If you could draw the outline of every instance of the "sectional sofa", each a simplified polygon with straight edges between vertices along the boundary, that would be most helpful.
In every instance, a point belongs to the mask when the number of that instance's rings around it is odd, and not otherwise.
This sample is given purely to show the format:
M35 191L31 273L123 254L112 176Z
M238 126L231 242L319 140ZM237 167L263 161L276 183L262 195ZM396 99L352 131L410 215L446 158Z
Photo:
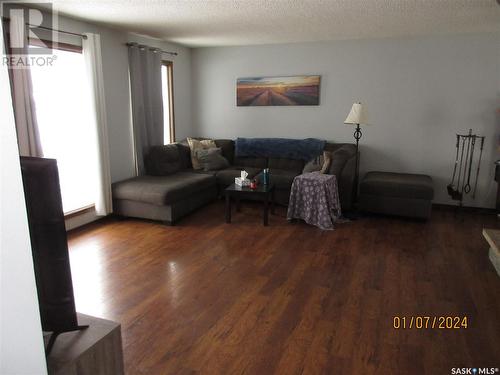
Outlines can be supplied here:
M217 148L221 148L222 154L230 163L230 167L216 171L206 171L192 170L190 151L187 141L161 146L154 146L145 157L146 175L134 177L126 180L114 183L112 187L114 212L119 215L156 220L172 225L182 217L222 195L224 188L234 183L234 179L240 175L241 170L246 170L249 174L249 178L255 178L265 168L270 168L270 181L275 184L275 202L287 206L291 186L294 178L302 173L305 165L304 161L285 158L247 157L238 157L235 153L235 141L225 139L215 140ZM324 149L332 152L332 165L329 172L337 176L341 204L344 211L349 210L352 196L355 166L355 156L356 150L353 144L339 144L327 142Z

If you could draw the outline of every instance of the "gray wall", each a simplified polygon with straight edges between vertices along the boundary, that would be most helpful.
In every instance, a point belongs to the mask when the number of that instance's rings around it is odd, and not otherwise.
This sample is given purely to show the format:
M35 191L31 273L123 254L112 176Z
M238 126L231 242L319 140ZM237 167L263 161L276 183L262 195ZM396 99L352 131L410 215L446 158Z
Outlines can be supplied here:
M193 128L197 136L234 138L238 136L249 137L316 137L342 142L352 142L353 127L342 124L353 102L360 101L366 104L371 125L363 127L361 171L380 170L430 174L435 182L435 202L450 203L445 189L451 177L456 132L465 132L470 128L486 137L478 194L475 201L467 200L466 205L494 207L496 185L493 181L493 161L498 157L496 145L499 123L495 115L498 105L500 87L499 34L477 34L465 36L440 36L436 37L290 44L243 47L199 48L192 51ZM316 107L235 107L235 85L237 77L290 75L297 74L321 74L321 105Z

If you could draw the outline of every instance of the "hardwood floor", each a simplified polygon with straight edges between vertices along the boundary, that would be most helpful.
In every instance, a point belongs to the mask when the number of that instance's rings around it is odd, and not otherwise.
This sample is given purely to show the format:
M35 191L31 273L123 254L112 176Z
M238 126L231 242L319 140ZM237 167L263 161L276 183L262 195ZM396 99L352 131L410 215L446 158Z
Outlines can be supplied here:
M482 227L499 228L497 216L466 213L459 218L450 210L436 210L428 223L385 217L369 217L337 226L336 231L324 231L299 223L286 223L284 209L279 209L267 228L261 225L261 206L246 203L230 224L224 224L224 204L217 202L200 210L173 227L142 220L107 220L70 233L70 252L77 308L80 312L121 322L126 374L373 374L450 374L453 367L500 367L500 279L487 257L488 246L481 234ZM468 316L468 329L393 329L393 316Z

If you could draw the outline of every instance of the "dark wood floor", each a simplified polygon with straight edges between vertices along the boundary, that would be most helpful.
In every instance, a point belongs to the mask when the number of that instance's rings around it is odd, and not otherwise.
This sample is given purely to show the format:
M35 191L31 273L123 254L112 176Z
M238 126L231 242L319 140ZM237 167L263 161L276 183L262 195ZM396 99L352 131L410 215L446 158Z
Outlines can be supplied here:
M195 373L218 374L449 374L454 367L500 367L500 279L487 257L488 247L481 234L483 227L500 227L495 215L464 214L460 220L449 210L435 210L431 221L426 223L392 218L372 217L340 225L333 231L326 232L301 223L287 224L284 209L271 218L269 227L262 227L260 206L244 205L241 213L233 215L233 224L224 224L224 206L218 202L200 210L172 227L142 220L105 221L70 234L70 251L77 308L81 312L121 322L127 374L180 374ZM422 316L468 316L468 329L394 330L393 316Z

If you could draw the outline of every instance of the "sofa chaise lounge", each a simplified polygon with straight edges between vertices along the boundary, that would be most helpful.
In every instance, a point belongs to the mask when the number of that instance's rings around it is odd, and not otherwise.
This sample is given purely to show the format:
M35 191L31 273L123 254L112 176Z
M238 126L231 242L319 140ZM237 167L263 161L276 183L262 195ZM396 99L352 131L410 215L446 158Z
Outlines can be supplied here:
M263 168L269 168L271 182L275 184L275 202L282 205L287 205L293 179L304 171L305 161L286 158L242 157L235 156L235 141L225 139L218 139L214 142L231 165L227 168L215 171L193 170L191 162L190 149L186 141L163 146L153 146L145 157L146 175L134 177L126 180L114 183L112 187L114 211L118 215L163 221L167 224L173 224L182 217L222 195L224 189L234 182L235 177L239 176L242 170L249 172L249 178L256 178ZM328 171L337 177L342 210L349 210L352 196L355 165L355 146L351 144L338 144L327 142L324 150L332 152L332 165Z

